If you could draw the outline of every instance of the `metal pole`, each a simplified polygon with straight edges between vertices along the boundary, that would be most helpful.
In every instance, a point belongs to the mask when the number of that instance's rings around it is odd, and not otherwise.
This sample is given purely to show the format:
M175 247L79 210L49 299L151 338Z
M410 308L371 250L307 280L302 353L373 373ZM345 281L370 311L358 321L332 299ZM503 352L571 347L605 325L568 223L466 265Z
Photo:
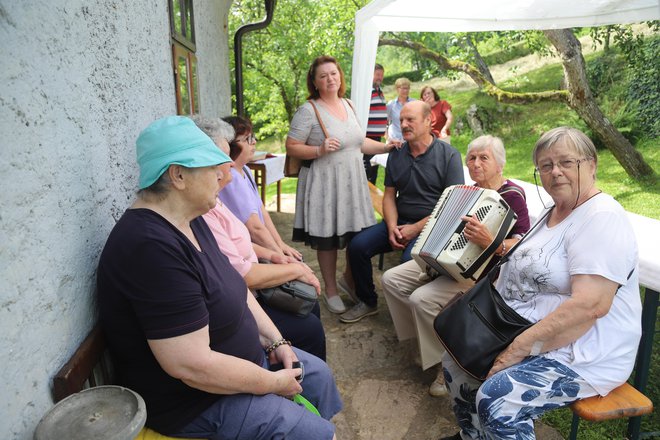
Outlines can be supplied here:
M645 293L644 302L642 312L642 335L636 365L636 371L633 386L638 390L643 393L645 392L649 374L655 329L656 318L659 301L659 293L647 287ZM641 416L630 418L628 426L628 438L634 440L640 439Z
M234 36L235 77L235 85L237 116L244 116L245 114L243 94L243 80L242 57L242 37L249 32L259 30L268 26L272 20L276 3L276 0L265 0L266 17L263 21L248 24L241 26L236 32Z

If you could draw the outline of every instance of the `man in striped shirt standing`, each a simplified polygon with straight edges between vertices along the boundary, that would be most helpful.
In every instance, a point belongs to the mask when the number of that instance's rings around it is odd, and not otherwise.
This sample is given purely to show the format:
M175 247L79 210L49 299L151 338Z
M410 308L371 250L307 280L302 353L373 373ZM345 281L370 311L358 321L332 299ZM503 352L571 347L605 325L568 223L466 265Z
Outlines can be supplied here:
M386 102L381 89L381 85L384 75L384 70L383 66L379 64L375 64L372 90L368 123L366 137L380 142L385 134L387 127L387 117ZM370 182L375 184L378 172L378 166L372 166L370 161L373 156L364 154L363 159L367 178Z

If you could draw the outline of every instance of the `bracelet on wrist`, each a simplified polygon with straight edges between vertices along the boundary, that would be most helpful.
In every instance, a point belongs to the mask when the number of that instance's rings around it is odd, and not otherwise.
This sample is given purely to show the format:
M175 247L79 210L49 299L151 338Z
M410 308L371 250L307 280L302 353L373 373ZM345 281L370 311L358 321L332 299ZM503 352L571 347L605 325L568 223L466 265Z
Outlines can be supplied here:
M272 343L272 344L265 348L266 353L269 354L274 351L279 347L283 345L287 345L292 346L291 342L287 340L282 338Z
M321 146L317 147L316 148L316 156L317 158L321 156Z
M499 254L501 256L505 255L506 251L506 242L504 241L502 241L502 248Z

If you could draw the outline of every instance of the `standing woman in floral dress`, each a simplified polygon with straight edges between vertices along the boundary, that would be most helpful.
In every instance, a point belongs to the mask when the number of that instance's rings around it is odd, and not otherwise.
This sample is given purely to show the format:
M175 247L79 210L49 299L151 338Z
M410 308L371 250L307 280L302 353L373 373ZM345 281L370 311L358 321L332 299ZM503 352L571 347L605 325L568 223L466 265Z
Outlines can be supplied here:
M344 74L336 59L329 56L320 56L314 60L307 74L308 101L298 109L292 121L286 142L287 154L304 160L298 178L293 236L293 240L302 242L317 250L317 256L325 286L323 297L329 310L334 313L343 313L346 309L337 292L336 270L338 249L344 249L352 237L363 229L376 223L362 162L362 154L377 154L389 151L392 146L366 138L350 102L343 98L345 91ZM320 124L319 116L328 133L326 138ZM316 106L319 118L315 113Z

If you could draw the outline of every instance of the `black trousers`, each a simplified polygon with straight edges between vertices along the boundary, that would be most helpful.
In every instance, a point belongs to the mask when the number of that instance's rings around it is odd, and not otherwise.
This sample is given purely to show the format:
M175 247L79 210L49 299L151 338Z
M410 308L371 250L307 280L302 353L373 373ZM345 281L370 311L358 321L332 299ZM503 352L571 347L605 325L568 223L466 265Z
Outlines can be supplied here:
M371 158L375 155L369 155L365 154L363 157L363 162L367 179L367 180L373 184L375 184L377 179L379 165L372 166L370 162ZM376 141L381 142L382 138L378 137L367 136L368 138Z
M316 356L325 361L326 359L326 342L325 333L320 318L320 307L318 302L314 307L310 313L306 316L302 317L270 307L258 299L258 301L266 313L280 331L283 337L291 341L293 346Z

